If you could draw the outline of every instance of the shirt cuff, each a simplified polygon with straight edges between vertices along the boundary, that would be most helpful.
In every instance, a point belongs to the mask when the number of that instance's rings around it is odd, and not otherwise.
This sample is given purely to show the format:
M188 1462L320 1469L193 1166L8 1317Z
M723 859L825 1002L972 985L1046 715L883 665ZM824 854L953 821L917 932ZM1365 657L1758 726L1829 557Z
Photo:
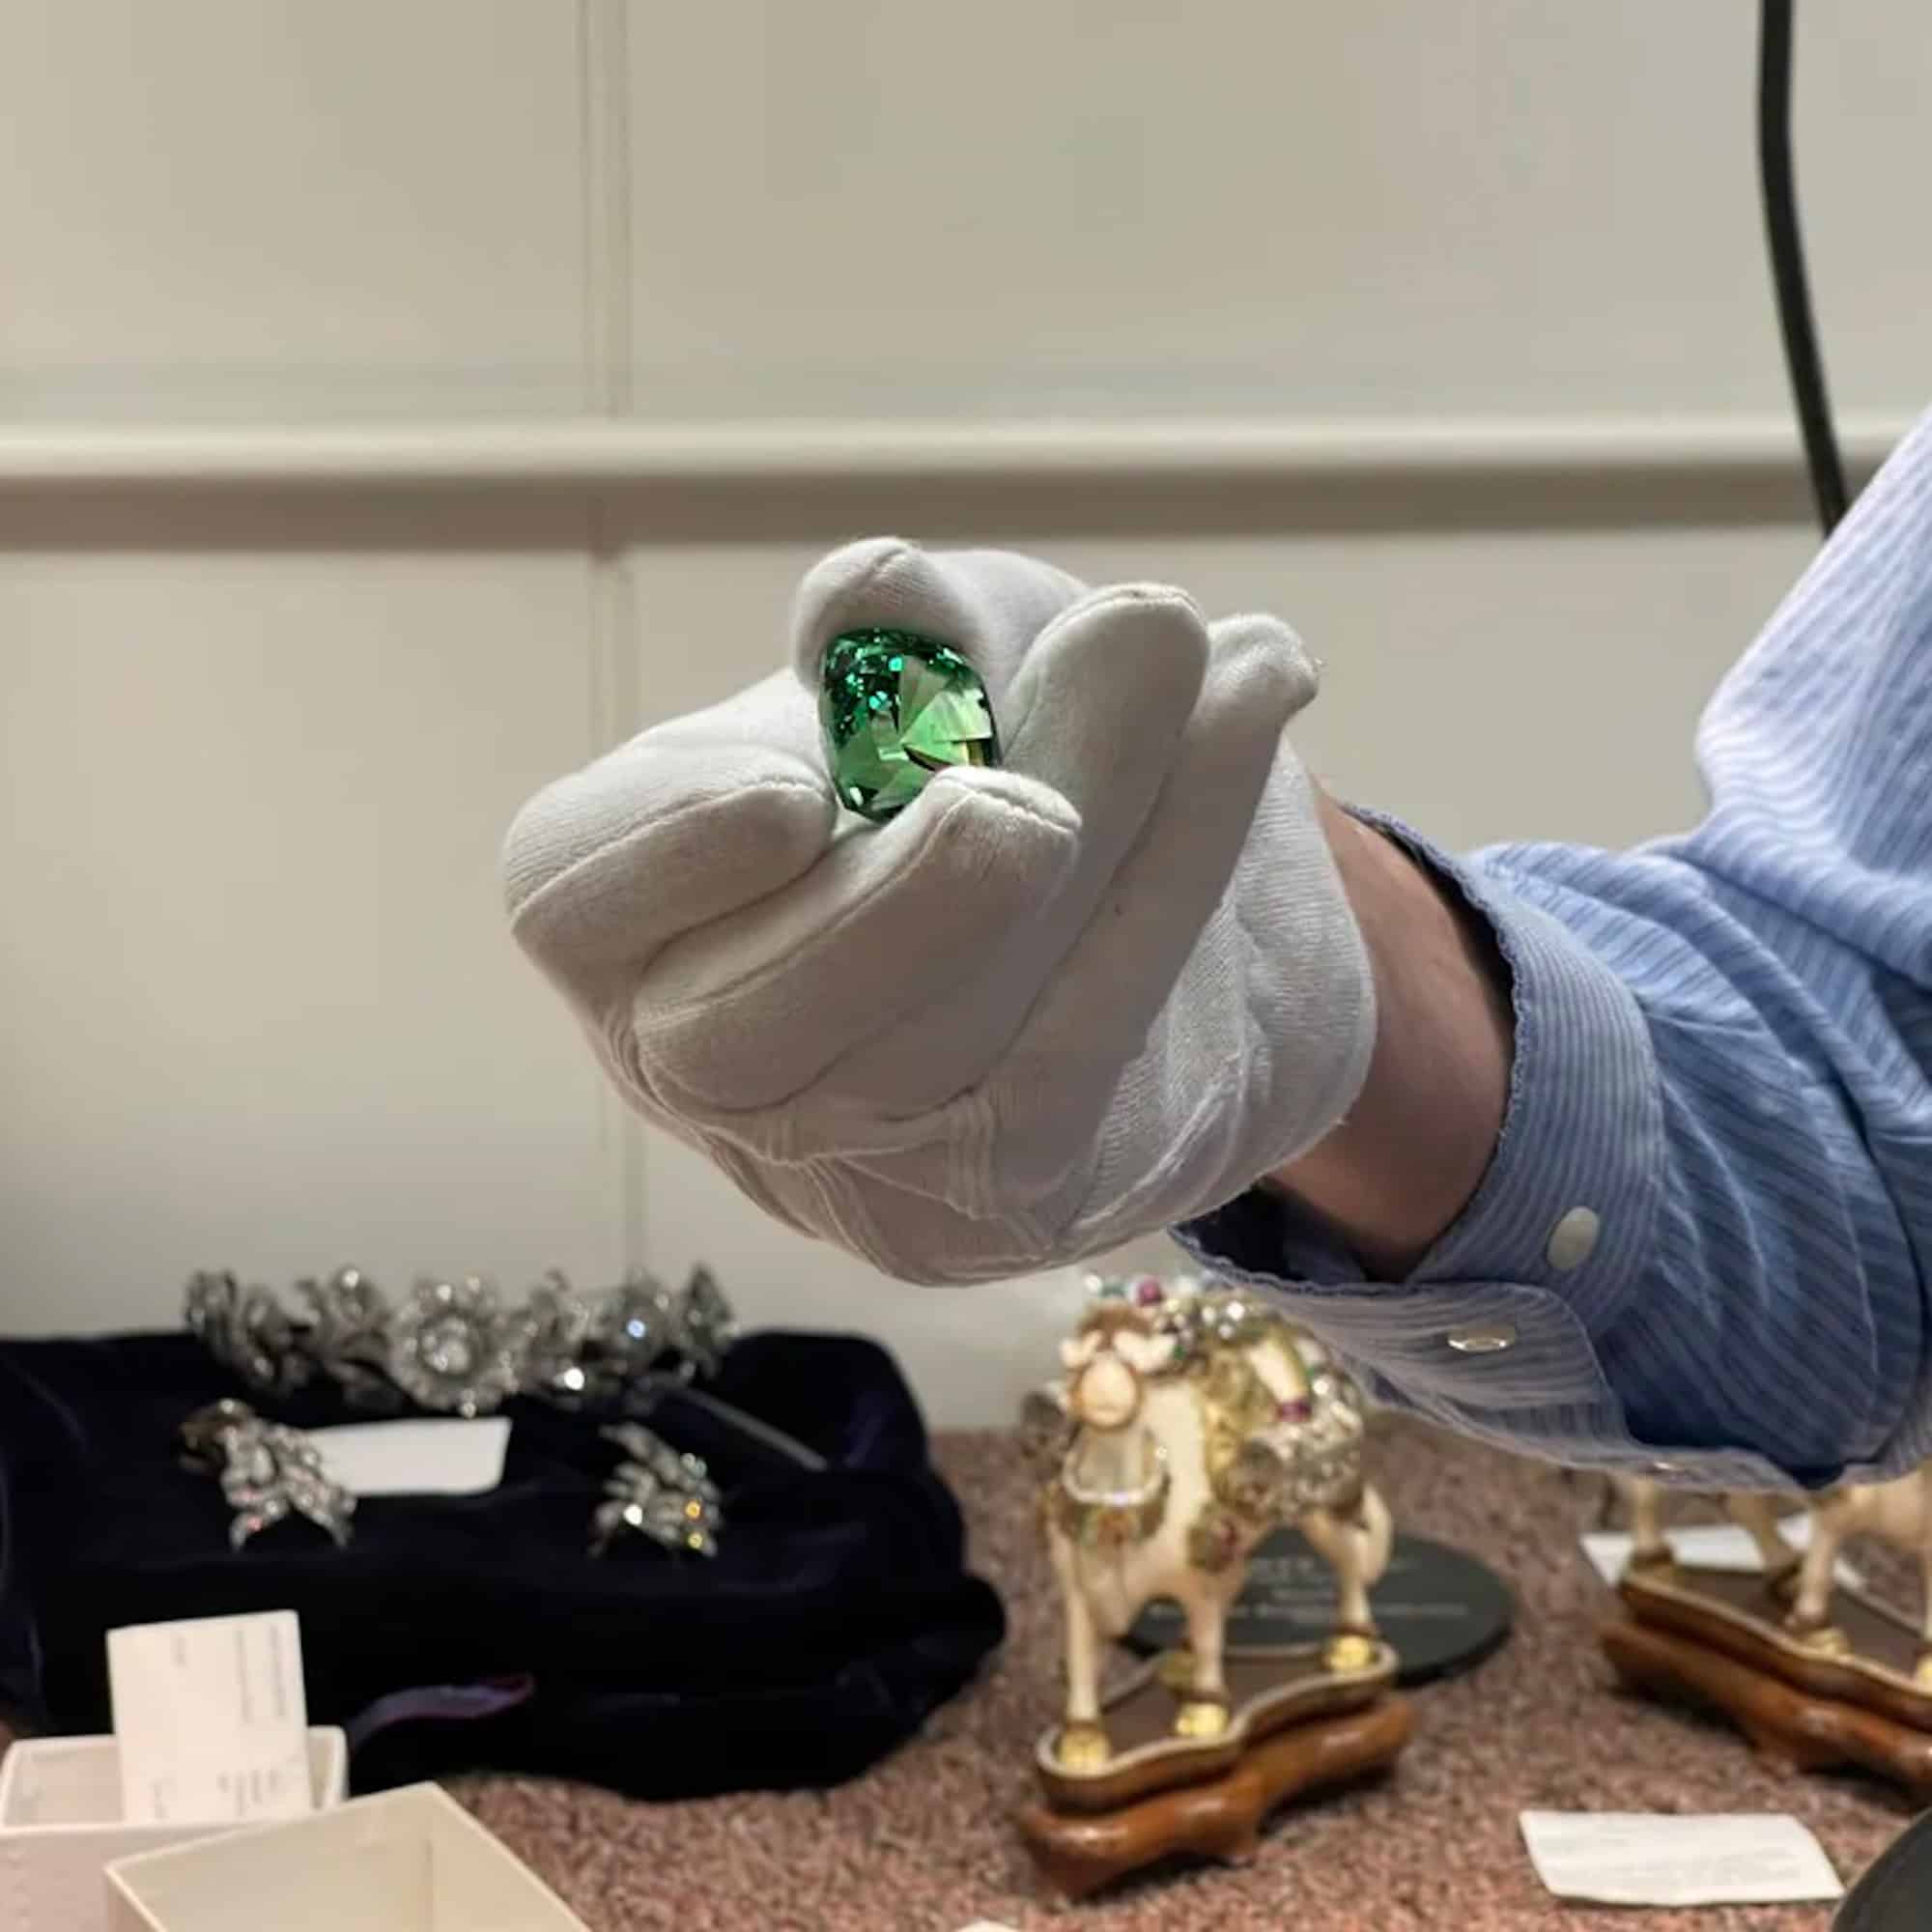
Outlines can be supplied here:
M1289 1314L1427 1406L1430 1394L1491 1412L1556 1404L1612 1404L1594 1348L1640 1284L1659 1214L1664 1155L1662 1097L1648 1029L1634 996L1619 977L1553 917L1532 905L1499 864L1450 859L1399 822L1360 811L1464 902L1492 929L1509 977L1516 1038L1504 1122L1488 1171L1464 1209L1403 1283L1373 1283L1334 1235L1271 1191L1260 1188L1176 1232L1179 1241L1213 1272L1268 1287L1291 1299Z

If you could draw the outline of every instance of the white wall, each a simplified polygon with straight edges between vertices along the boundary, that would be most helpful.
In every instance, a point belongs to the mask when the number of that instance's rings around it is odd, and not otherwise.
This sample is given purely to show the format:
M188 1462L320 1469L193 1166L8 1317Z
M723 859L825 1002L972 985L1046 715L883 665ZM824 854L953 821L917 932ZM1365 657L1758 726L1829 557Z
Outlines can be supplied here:
M384 1277L477 1267L519 1286L554 1261L587 1280L708 1257L755 1319L872 1328L898 1349L937 1418L996 1419L1043 1362L1067 1284L950 1293L897 1288L764 1224L685 1152L624 1121L500 925L495 847L513 806L543 778L770 667L791 580L827 542L878 528L1037 546L1088 576L1168 576L1218 608L1268 604L1295 620L1332 668L1300 741L1333 781L1463 843L1524 832L1616 842L1681 823L1697 807L1687 744L1698 703L1808 554L1750 172L1751 9L1362 0L1350 8L824 1L672 9L631 1L0 0L0 1317L14 1330L171 1322L193 1265L284 1279L352 1257ZM1929 153L1916 106L1932 88L1932 14L1894 1L1801 14L1801 175L1833 387L1859 451L1877 449L1932 388L1922 327L1932 270L1907 238Z

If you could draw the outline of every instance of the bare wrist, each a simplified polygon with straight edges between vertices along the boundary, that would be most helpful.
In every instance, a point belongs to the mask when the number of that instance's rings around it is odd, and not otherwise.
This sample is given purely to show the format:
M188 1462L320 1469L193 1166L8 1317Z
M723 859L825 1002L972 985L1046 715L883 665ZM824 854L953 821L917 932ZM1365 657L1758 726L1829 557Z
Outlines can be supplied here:
M1270 1177L1273 1184L1330 1224L1371 1271L1390 1280L1406 1277L1459 1215L1480 1184L1496 1144L1507 1100L1513 1040L1507 976L1488 930L1455 894L1395 842L1322 797L1324 828L1373 966L1378 999L1378 1035L1367 1081L1348 1118L1307 1154Z

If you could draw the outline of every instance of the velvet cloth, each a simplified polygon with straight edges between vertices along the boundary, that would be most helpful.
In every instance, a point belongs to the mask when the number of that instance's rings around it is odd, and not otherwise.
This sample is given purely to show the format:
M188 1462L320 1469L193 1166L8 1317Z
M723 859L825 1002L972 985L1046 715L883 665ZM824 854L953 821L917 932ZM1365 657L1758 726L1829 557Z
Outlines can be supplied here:
M70 1732L109 1727L103 1634L124 1624L287 1607L299 1611L311 1721L350 1725L358 1791L482 1767L574 1776L649 1799L825 1785L855 1776L912 1734L934 1707L962 1688L1005 1632L999 1599L964 1567L960 1512L928 1462L923 1420L890 1355L858 1338L762 1331L732 1348L708 1391L806 1442L830 1464L814 1473L727 1430L698 1406L668 1396L650 1424L677 1447L705 1457L724 1494L724 1526L717 1558L679 1557L630 1536L600 1560L586 1554L591 1515L621 1452L599 1436L599 1419L517 1401L502 1484L484 1495L366 1498L345 1550L308 1523L282 1523L233 1553L218 1481L179 1462L179 1425L203 1403L246 1392L187 1334L0 1343L0 1698L34 1724ZM299 1427L364 1419L329 1388L257 1408Z

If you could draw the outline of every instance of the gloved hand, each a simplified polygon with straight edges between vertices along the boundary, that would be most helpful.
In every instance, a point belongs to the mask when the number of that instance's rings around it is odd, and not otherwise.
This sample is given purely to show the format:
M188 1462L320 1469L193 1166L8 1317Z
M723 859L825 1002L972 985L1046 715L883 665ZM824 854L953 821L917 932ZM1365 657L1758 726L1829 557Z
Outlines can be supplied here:
M1222 1204L1320 1139L1350 1106L1365 1076L1375 1030L1372 971L1320 825L1312 782L1282 732L1317 690L1317 668L1293 634L1272 617L1236 616L1209 627L1179 590L1140 584L1093 590L1039 561L1000 552L927 553L887 538L835 552L806 577L795 604L792 667L706 710L658 726L529 801L507 838L507 892L516 937L577 1010L613 1081L640 1112L706 1152L763 1208L909 1281L998 1278L1074 1261ZM820 657L835 635L866 626L907 628L953 644L984 679L1005 748L1001 768L949 768L883 827L841 811L824 767L816 709Z

